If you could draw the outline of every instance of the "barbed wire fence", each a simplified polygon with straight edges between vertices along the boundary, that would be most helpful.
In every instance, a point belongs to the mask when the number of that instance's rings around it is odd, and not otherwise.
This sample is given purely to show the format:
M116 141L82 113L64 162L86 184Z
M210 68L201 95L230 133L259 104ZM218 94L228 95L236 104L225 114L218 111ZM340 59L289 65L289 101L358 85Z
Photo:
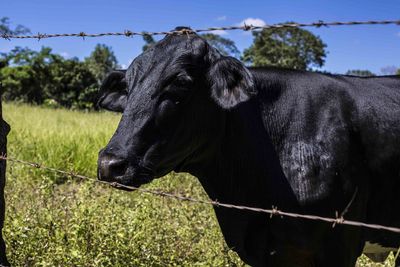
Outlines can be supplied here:
M336 218L323 217L315 215L301 214L283 211L274 206L270 209L267 209L224 203L214 200L202 200L182 195L165 192L161 190L152 190L139 187L125 185L114 182L110 182L99 180L93 177L82 175L72 171L68 171L46 166L40 163L11 158L5 155L0 155L0 160L3 160L20 164L37 169L41 169L79 179L112 186L112 187L138 191L139 192L168 198L172 198L181 201L185 201L200 204L210 205L216 207L220 207L245 211L248 211L269 214L271 218L274 216L302 219L332 223L333 228L337 225L345 225L385 231L400 234L400 228L349 220L344 219L344 212L340 215L336 212ZM352 201L350 201L349 206Z
M154 32L126 30L122 32L89 33L82 32L76 33L54 33L56 34L39 33L31 35L15 35L1 32L0 37L7 40L16 39L37 39L39 40L47 38L68 37L79 37L83 38L90 37L117 36L123 36L128 37L150 35L152 36L157 35L172 35L170 34L181 35L195 33L219 31L229 31L234 30L253 31L267 29L293 28L308 27L314 27L318 28L322 27L341 26L371 25L400 25L400 20L379 20L357 21L351 21L343 22L339 21L327 22L320 20L316 22L306 23L298 23L294 22L290 23L282 23L261 25L257 26L253 25L241 25L221 27L212 27L201 29L184 29L168 31L158 31Z

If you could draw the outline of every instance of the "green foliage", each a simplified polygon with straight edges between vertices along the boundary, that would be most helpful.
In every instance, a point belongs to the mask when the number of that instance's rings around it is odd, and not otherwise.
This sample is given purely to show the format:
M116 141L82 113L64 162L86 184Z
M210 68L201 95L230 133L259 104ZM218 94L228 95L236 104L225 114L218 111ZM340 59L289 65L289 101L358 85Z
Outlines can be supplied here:
M118 63L113 51L112 51L111 47L107 46L104 44L97 44L94 50L89 57L85 58L85 62L89 69L96 79L99 85L100 85L106 74L111 71L115 69L119 68Z
M400 69L397 70L397 75L400 75Z
M156 42L153 36L148 34L146 34L142 36L145 43L145 44L142 48L142 50L143 52L152 47Z
M356 76L365 77L372 76L376 76L375 74L368 70L348 70L346 73L346 75Z
M310 69L312 67L320 67L324 65L326 54L326 44L317 36L306 30L298 28L283 28L279 29L264 29L261 31L253 31L254 40L252 45L247 49L245 49L242 60L254 66L277 66L302 70Z
M2 88L4 91L3 95L4 99L13 100L24 102L30 102L38 93L32 85L32 82L34 74L32 70L29 66L18 66L16 67L7 67L0 69L0 77Z
M11 23L8 17L3 17L1 18L0 19L0 35L19 35L23 34L30 33L30 30L24 26L20 25L18 25L13 29L12 30ZM0 69L7 66L8 65L7 54L5 53L0 53Z
M83 62L81 62L76 59L69 59L67 60L62 60L54 64L50 69L50 76L53 77L52 82L46 88L46 98L49 99L51 98L62 106L67 107L79 108L83 109L87 108L91 108L96 101L98 87L94 76Z
M11 23L8 17L3 17L1 18L0 19L0 34L13 35L19 35L23 34L30 33L30 30L26 27L21 25L17 25L13 30L11 27Z
M13 266L162 266L245 266L234 252L228 249L221 234L213 211L211 207L135 192L124 192L99 184L88 181L82 181L9 162L7 168L6 205L6 219L3 231L8 250L8 256ZM69 170L92 177L96 176L96 163L98 150L106 144L117 126L120 115L101 112L97 113L49 109L35 106L19 105L6 103L3 107L3 114L12 127L8 140L8 154L12 157L44 163L48 166ZM166 192L179 193L201 199L208 199L197 179L187 174L176 174L172 173L149 184L145 188L154 189L159 188ZM358 262L358 267L393 266L393 256L382 265L372 264L364 255Z
M49 66L53 63L57 56L51 54L51 48L44 48L39 52L34 51L27 48L16 47L7 55L6 59L9 66L5 67L0 70L0 80L4 88L5 93L4 95L5 99L23 101L40 104L43 102L44 96L44 87L49 84L51 78L49 74Z
M66 59L59 55L52 52L51 48L44 47L39 51L34 51L28 48L16 47L8 53L4 53L0 54L0 80L5 100L14 101L36 104L44 104L49 107L65 107L77 109L92 109L95 104L99 85L107 72L118 67L116 58L111 49L107 46L98 44L89 57L82 62L76 58Z
M91 61L91 63L80 62L77 58L65 59L60 55L52 53L51 48L44 47L39 51L34 51L27 48L16 47L7 54L3 55L3 61L6 62L5 67L0 69L0 79L4 92L4 98L8 100L39 104L51 104L52 107L62 106L70 108L87 109L92 108L95 103L98 89L98 81L92 70L96 64ZM100 66L96 69L100 69L105 66L100 62Z
M234 57L238 57L240 56L240 52L233 41L227 38L224 38L218 35L210 33L206 33L201 35L202 38L206 39L208 43L218 50L224 55L227 56L229 55Z

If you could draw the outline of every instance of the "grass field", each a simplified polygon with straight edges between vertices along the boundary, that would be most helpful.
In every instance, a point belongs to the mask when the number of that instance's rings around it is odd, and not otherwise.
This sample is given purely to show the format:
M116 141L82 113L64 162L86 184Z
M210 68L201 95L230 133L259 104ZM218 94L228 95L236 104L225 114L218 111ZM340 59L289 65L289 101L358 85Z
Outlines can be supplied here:
M4 234L7 245L9 259L14 266L244 266L236 254L228 249L219 230L217 222L211 207L162 198L144 194L123 192L101 185L86 181L81 181L9 162L7 172L6 201L7 208ZM105 145L114 131L119 120L119 115L108 113L86 113L74 111L59 110L13 104L3 104L3 115L12 128L8 140L8 153L11 157L44 163L47 166L70 170L89 176L95 177L98 150ZM150 188L161 188L165 191L182 193L198 198L207 199L206 195L195 178L186 174L170 174L146 186ZM359 260L358 266L392 266L392 258L386 261L384 265L372 265L365 256Z

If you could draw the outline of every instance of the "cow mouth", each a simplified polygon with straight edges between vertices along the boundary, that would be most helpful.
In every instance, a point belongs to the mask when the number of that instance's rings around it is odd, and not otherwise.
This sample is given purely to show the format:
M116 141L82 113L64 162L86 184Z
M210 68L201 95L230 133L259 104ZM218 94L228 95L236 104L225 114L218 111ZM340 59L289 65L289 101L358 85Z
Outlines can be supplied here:
M131 175L127 175L117 176L113 178L113 181L109 182L112 187L121 190L125 191L129 191L129 192L137 190L140 186L148 183L152 181L153 180L153 176L146 174L142 174L140 175L135 175L137 176Z
M152 169L147 167L138 166L136 167L129 167L125 169L115 170L114 168L113 175L103 176L99 167L98 172L98 179L103 182L108 184L117 189L127 191L133 191L137 189L142 185L150 182L155 178L154 173Z
M153 169L139 164L136 168L130 167L119 173L114 173L114 176L110 177L107 179L102 179L100 172L98 174L99 180L103 180L105 182L109 184L114 188L120 190L131 192L137 190L141 186L145 184L149 183L156 178L159 178L167 174L172 171L178 172L182 171L183 168L186 162L188 157L186 157L173 168L168 170L166 168L159 173L155 173Z
M135 175L133 174L126 174L114 177L113 182L111 182L111 186L117 189L131 192L137 190L141 186L145 184L150 183L154 178L158 178L166 175L172 170L163 172L159 175L154 175L154 172L148 168L144 168L140 173ZM172 169L177 172L181 171L186 162L186 158Z

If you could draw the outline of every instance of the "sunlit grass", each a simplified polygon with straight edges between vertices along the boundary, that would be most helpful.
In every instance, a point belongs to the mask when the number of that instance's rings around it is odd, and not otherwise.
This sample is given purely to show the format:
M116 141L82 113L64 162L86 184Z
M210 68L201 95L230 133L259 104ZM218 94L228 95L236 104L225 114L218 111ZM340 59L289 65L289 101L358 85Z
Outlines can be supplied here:
M6 195L7 211L4 232L8 248L8 255L13 266L210 266L238 266L242 265L236 254L228 250L224 242L211 207L187 203L136 193L123 192L90 182L78 181L16 164L8 163ZM119 121L119 115L110 113L85 113L73 111L48 109L24 105L4 104L3 115L12 128L8 140L8 153L11 157L43 163L47 166L70 170L93 177L96 175L97 153L109 140ZM167 191L177 191L200 198L206 198L205 193L194 177L184 174L171 174L147 186L161 188Z

